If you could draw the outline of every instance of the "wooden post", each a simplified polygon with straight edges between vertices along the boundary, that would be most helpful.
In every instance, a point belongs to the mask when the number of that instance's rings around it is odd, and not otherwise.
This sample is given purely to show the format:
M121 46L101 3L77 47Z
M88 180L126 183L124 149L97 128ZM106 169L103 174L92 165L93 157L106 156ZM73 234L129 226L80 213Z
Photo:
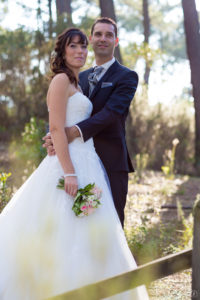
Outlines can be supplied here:
M200 194L198 194L195 202L193 211L194 221L193 241L193 245L192 262L192 300L200 300Z

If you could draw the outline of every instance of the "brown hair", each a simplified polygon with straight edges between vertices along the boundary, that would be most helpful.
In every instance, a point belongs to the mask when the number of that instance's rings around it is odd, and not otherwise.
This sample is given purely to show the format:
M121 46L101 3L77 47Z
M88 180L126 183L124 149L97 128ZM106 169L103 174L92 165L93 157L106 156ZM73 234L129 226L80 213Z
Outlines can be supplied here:
M118 31L116 22L112 19L107 17L100 17L102 18L98 18L94 23L92 26L91 31L91 35L93 34L95 25L98 23L104 23L113 25L115 33L116 38L117 36L117 32L118 34L117 30Z
M75 86L77 87L78 83L76 78L73 72L66 64L64 56L65 54L65 47L70 44L75 36L79 36L79 43L82 44L88 45L88 41L86 36L80 29L76 28L71 28L66 30L58 36L55 47L54 52L51 59L51 66L50 66L52 73L53 73L52 78L57 74L61 73L65 73L68 77L71 83L76 85Z

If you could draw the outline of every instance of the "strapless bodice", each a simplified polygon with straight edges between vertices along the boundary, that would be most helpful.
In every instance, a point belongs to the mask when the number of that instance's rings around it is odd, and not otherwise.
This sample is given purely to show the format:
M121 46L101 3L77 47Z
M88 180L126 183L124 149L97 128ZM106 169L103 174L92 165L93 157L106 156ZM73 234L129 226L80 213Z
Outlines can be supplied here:
M66 122L65 127L70 127L90 117L92 112L93 106L90 100L80 92L77 92L70 97L69 98L67 103L66 118ZM73 156L73 155L77 155L77 152L84 151L85 155L87 154L85 153L92 153L96 155L96 153L94 149L93 139L92 138L84 142L82 138L80 137L78 138L77 138L71 143L69 145L70 154Z
M74 125L90 117L92 110L93 107L92 104L89 99L80 92L77 92L70 97L69 97L67 105L66 118L66 127L69 127Z

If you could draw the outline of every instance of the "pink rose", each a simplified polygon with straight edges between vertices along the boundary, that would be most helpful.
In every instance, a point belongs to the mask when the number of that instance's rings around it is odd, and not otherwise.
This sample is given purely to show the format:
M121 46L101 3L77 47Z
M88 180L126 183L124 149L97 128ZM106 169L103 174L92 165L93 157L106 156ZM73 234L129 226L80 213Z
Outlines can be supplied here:
M82 210L80 211L85 211L87 208L86 204L85 206L84 204L80 209Z

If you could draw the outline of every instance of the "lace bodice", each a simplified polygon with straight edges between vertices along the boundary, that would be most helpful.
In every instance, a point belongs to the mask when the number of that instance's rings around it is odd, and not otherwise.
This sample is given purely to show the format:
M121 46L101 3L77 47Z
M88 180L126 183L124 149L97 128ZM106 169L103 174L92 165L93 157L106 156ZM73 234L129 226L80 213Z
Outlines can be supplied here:
M89 99L80 92L77 92L70 97L69 97L67 106L66 117L66 127L72 126L78 123L79 122L84 120L90 117L92 110L92 104Z

